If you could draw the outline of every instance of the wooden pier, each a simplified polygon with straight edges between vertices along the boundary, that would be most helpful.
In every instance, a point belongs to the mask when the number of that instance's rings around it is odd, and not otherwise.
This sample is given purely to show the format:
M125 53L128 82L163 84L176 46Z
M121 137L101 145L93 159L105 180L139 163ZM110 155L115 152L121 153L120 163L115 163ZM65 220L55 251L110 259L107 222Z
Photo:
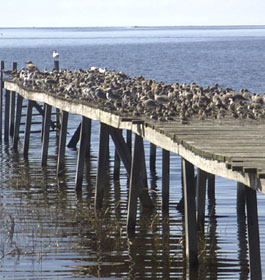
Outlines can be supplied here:
M1 113L1 131L2 133L2 114L4 119L4 141L8 143L11 133L10 129L14 126L12 138L14 149L18 150L18 142L20 135L21 109L23 104L27 104L27 114L24 135L23 152L26 157L30 148L30 141L31 125L33 120L32 111L35 107L43 116L41 150L42 166L47 165L50 128L54 125L51 121L52 108L56 108L59 113L59 122L56 126L59 130L59 148L57 166L57 172L58 178L63 171L68 117L69 114L78 114L82 116L82 122L77 132L77 137L74 146L80 140L75 183L77 192L82 190L82 183L84 164L89 154L91 120L96 120L100 122L100 136L97 179L95 195L95 208L101 207L104 202L104 195L105 165L109 136L115 144L117 158L115 161L118 167L120 158L128 174L130 181L127 220L127 231L133 231L136 225L137 204L138 198L143 207L153 207L148 191L143 140L151 142L151 148L150 169L155 166L155 151L157 146L163 148L162 187L162 207L165 213L168 209L170 191L169 180L170 168L169 163L170 153L176 153L182 157L183 186L184 190L183 194L185 222L185 245L187 264L192 267L198 264L197 234L199 229L203 229L204 221L206 189L208 182L208 193L214 194L214 175L221 176L238 182L241 191L237 193L242 203L246 206L248 219L248 233L251 279L261 279L261 265L256 191L265 193L265 121L227 119L221 120L200 120L195 118L186 125L178 121L155 121L147 117L121 116L113 112L106 111L86 102L59 97L46 92L30 90L26 89L14 82L5 80L2 86L1 105L3 104L5 115ZM131 133L135 134L133 149L131 149ZM127 140L122 135L121 130L128 130ZM195 167L197 167L197 176L195 177ZM44 104L43 109L38 104ZM15 113L11 114L10 107Z

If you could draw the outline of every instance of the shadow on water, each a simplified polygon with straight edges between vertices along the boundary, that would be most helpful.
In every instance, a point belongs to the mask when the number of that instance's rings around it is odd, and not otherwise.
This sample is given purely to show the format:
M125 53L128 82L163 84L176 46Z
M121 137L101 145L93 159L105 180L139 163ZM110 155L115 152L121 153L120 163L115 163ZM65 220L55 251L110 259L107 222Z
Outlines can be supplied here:
M172 181L173 184L168 214L162 211L161 200L161 175L159 170L152 170L149 180L152 201L156 207L152 210L140 209L137 217L138 221L135 234L128 236L126 229L128 186L126 171L121 168L120 175L120 180L113 180L114 150L110 147L110 155L106 169L108 175L106 183L108 190L105 194L103 207L96 211L94 207L94 199L96 178L97 160L96 155L98 142L92 146L90 159L86 161L85 174L82 192L76 193L74 183L77 154L73 149L67 152L65 168L59 179L56 179L56 156L49 156L48 167L41 168L38 151L34 151L26 161L19 153L13 153L12 148L5 146L1 146L1 206L0 219L2 226L0 232L0 274L8 280L15 275L23 279L29 279L34 275L35 279L50 279L56 277L65 277L71 279L94 278L109 279L221 279L229 277L229 279L248 279L249 275L248 271L245 217L238 216L238 240L239 244L238 259L230 259L224 256L221 247L222 240L219 236L216 209L216 201L214 196L208 193L208 212L205 223L205 234L199 236L200 265L195 268L187 267L185 263L184 220L183 214L176 210L177 202L181 197L177 197L175 191L181 194L180 166L178 167L179 159L174 158L171 164L173 176L178 178ZM158 165L162 158L158 155Z

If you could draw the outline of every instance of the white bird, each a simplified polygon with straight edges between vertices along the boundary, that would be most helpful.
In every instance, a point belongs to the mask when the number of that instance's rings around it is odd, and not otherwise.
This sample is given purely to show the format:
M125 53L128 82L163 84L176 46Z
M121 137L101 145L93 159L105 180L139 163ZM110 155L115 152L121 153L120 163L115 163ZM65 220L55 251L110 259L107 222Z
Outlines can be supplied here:
M59 54L55 49L52 54L52 55L54 59L55 60L59 58Z

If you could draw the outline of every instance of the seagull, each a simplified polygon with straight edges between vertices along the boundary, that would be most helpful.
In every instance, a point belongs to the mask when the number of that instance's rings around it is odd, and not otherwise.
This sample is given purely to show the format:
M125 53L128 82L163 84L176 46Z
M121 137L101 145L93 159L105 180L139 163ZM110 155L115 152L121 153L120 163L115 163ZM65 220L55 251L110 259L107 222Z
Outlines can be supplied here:
M52 55L55 61L56 60L59 58L59 54L55 49L52 54Z
M32 72L35 71L39 71L36 65L31 62L33 61L30 61L26 63L26 66L27 70L32 71Z

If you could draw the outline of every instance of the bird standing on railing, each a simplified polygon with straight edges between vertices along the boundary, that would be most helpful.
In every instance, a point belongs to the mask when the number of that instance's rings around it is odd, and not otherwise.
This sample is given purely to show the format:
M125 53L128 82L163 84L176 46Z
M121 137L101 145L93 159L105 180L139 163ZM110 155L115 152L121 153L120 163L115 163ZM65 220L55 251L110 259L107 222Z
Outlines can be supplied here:
M52 55L55 61L56 60L59 58L59 53L55 50L54 50Z

